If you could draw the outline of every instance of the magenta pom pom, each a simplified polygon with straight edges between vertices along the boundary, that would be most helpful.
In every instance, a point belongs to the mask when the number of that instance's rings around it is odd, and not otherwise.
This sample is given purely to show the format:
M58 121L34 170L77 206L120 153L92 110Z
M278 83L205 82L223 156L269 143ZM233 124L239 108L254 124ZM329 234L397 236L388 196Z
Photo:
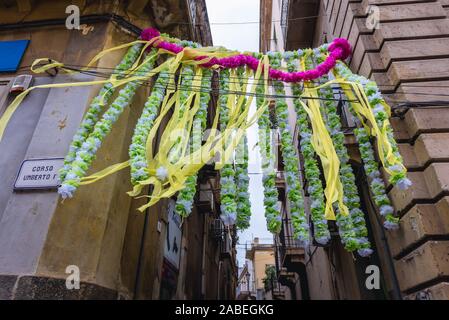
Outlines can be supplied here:
M152 28L145 28L141 33L140 37L143 41L144 40L148 41L156 37L160 36L160 32L156 29Z
M335 65L337 60L345 60L351 53L351 47L348 41L342 38L335 38L328 48L329 55L324 62L320 64L314 69L301 72L287 72L269 68L269 75L271 79L287 82L293 82L308 81L316 79L328 73ZM258 59L249 55L240 54L231 57L217 58L213 57L207 62L200 65L209 68L215 65L218 65L223 68L235 68L246 65L253 70L257 70L259 63ZM176 44L165 41L162 41L152 46L177 54L181 52L184 48ZM156 37L160 36L160 32L153 28L147 28L142 31L140 39L148 41ZM208 58L205 56L200 56L194 59L198 61Z

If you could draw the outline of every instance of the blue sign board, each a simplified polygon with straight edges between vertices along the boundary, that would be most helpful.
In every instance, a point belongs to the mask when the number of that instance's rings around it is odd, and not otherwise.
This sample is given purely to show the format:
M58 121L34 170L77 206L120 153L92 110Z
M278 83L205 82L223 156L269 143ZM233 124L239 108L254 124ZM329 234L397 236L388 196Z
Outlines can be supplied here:
M16 72L19 67L21 61L27 47L29 43L29 40L15 40L13 41L0 41L0 72Z

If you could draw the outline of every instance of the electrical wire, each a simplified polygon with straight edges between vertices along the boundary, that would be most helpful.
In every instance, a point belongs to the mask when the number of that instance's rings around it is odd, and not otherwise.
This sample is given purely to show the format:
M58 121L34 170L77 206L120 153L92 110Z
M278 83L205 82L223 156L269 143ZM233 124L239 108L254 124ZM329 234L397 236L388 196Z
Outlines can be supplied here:
M174 22L174 24L183 25L207 26L208 25L235 25L256 24L260 24L260 20L258 21L245 21L237 22L239 21L233 22L211 22L207 24L204 23L196 24L191 23L187 22ZM300 17L281 20L272 20L269 22L274 23L287 21L291 21L306 20L329 16L326 14L322 14L324 15L319 15Z
M318 97L314 98L310 97L303 97L295 95L287 95L267 94L269 95L262 94L252 93L241 91L231 91L229 90L225 91L221 91L217 89L200 86L195 86L187 87L180 85L175 85L175 87L187 90L190 88L194 88L189 91L198 92L207 92L227 94L232 94L249 96L258 97L273 98L296 99L300 98L305 99L313 99L325 101L331 101L354 102L360 102L357 100L351 100L336 98L324 98ZM421 93L417 92L416 95L434 96L436 97L445 96L449 96L449 94L441 94ZM344 92L335 87L331 87L335 94L344 94ZM253 85L257 82L253 81L254 82L246 82L247 85ZM408 103L408 101L394 101L397 103ZM227 83L238 83L236 82L230 81ZM147 81L145 84L151 86ZM273 84L269 84L270 87L273 87ZM171 77L167 76L167 81ZM171 89L175 89L172 85ZM90 75L95 75L95 73ZM238 78L237 76L233 78ZM83 73L82 71L79 72Z
M117 75L124 74L124 72L117 72L115 68L101 67L93 67L89 70L84 70L80 69L87 66L79 65L66 65L62 68L73 71L97 77L108 78L113 74ZM241 91L221 91L221 93L228 94L244 95L249 96L258 97L275 98L296 99L301 97L292 95L279 95L271 94L267 95L263 94L250 93ZM203 86L193 86L190 88L185 88L184 86L176 85L176 88L179 88L195 92L216 93L220 93L218 89L202 87ZM254 79L248 78L248 81L241 81L244 79L240 77L231 76L232 79L236 79L236 81L230 81L227 83L253 85L257 82ZM414 84L400 84L406 87L426 88L430 87L435 88L449 88L449 86L443 85L434 85L434 86ZM419 92L415 92L412 94L417 95L439 97L449 97L449 94L444 94ZM342 99L312 98L317 100L332 101L357 102ZM331 87L335 94L344 94L344 92L335 87ZM172 75L183 76L182 72L180 73L168 73L167 80L171 78ZM410 103L410 101L392 100L396 103L401 104L405 104ZM93 71L99 69L112 70L112 72L107 72ZM143 85L150 87L155 87L148 82L144 82ZM23 66L18 69L21 70L29 68L31 66ZM324 82L316 81L312 81L316 84L324 84ZM436 103L440 104L442 101L435 101L430 103ZM303 99L313 99L308 97L302 97ZM273 87L273 84L269 83L269 87ZM173 86L168 89L176 89ZM195 79L196 75L191 76ZM286 85L287 88L292 86ZM378 86L382 88L382 85Z
M218 88L190 85L191 86L185 86L178 84L167 84L163 86L159 85L153 84L147 81L142 81L142 85L146 87L153 88L157 88L173 90L182 90L194 92L214 93L219 94L232 94L249 96L256 97L261 97L275 99L302 99L307 100L314 99L312 100L335 101L354 102L358 102L358 100L347 100L335 98L308 97L293 95L263 94L240 91L223 90L219 90ZM75 71L84 74L99 77L106 78L106 79L110 77L110 74L101 73L101 72L78 69L65 66L64 68L71 71ZM136 72L135 74L137 75L140 73ZM171 78L168 76L167 80Z
M401 87L424 88L449 88L449 85L423 85L415 84L401 83L400 85ZM242 83L243 78L235 76L229 76L230 79L234 79L237 81L229 81L228 83L238 84L242 84L251 85L255 83L254 79L248 78L249 82L243 81ZM107 67L89 67L92 69L99 69L112 70L112 72L103 72L101 73L105 75L111 75L115 74L118 75L127 73L123 72L117 72L115 69L117 68ZM81 71L81 68L88 67L81 65L73 65L67 64L69 65L64 65L64 68L69 69L73 71ZM424 92L422 93L417 92L412 94L417 94L433 96L449 96L445 94L431 93ZM23 71L24 70L28 69L32 66L31 65L23 66L17 69ZM314 80L313 82L320 85L325 84L325 82ZM380 88L383 87L391 87L394 85L376 85ZM184 75L181 73L167 73L171 75L175 74L178 75ZM194 79L199 76L193 75L192 78ZM291 85L286 84L285 87L291 87ZM270 83L269 86L273 86ZM97 72L99 74L102 72ZM336 88L331 88L334 90Z
M423 85L417 84L401 83L400 86L403 87L407 87L428 88L449 88L449 85ZM92 66L89 68L94 69L99 69L110 70L114 71L106 74L121 74L124 72L116 72L116 68L114 67L92 67ZM75 70L79 70L76 68L84 68L88 66L84 65L66 64L64 67L68 68L72 68ZM27 66L22 66L17 69L19 70L23 70L28 69L33 66L29 65L25 65ZM229 76L229 78L238 80L240 84L242 79L242 77L233 76ZM312 81L316 83L317 84L325 84L325 82L320 81L316 79ZM377 85L377 87L392 87L396 85L394 85ZM192 75L193 78L197 77L196 75ZM243 82L244 84L248 84L247 82ZM178 74L176 73L168 73L171 74ZM232 83L238 83L236 82L229 82Z

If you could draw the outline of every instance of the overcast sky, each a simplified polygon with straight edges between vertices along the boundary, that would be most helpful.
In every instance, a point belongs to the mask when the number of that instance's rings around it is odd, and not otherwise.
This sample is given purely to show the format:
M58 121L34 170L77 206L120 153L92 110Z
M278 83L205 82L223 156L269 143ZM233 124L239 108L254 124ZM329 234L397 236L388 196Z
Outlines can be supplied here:
M259 23L231 24L220 24L234 22L238 23L245 22L259 22L259 0L206 0L207 7L212 34L213 42L214 46L223 46L229 49L241 51L251 51L255 52L259 51ZM273 241L272 234L266 229L266 221L264 216L262 179L258 147L254 148L257 141L257 125L248 129L249 150L250 150L249 158L250 185L249 189L252 213L251 224L249 229L239 234L238 259L240 267L245 261L245 251L243 246L246 242L250 243L253 237L259 237L261 242L266 243ZM255 108L253 104L252 109L253 113Z

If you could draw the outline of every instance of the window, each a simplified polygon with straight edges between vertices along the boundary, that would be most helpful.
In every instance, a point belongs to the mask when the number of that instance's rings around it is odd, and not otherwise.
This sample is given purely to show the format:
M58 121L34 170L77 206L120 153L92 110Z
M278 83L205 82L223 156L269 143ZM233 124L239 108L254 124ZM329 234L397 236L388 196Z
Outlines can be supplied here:
M7 100L10 86L10 81L11 79L4 78L0 78L0 117L1 117L5 110L9 101Z

